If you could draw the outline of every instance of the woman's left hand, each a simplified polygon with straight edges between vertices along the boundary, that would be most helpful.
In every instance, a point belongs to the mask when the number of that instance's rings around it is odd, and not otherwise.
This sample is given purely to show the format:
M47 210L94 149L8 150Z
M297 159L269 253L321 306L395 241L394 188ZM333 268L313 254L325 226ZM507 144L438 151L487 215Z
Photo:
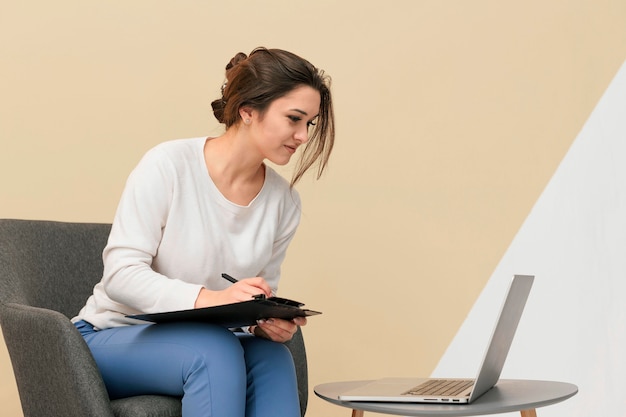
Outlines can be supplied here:
M270 340L283 343L289 341L297 331L298 327L306 325L307 319L303 317L297 317L290 321L281 319L273 318L269 319L259 320L257 326L253 327L253 332L256 336L263 337Z

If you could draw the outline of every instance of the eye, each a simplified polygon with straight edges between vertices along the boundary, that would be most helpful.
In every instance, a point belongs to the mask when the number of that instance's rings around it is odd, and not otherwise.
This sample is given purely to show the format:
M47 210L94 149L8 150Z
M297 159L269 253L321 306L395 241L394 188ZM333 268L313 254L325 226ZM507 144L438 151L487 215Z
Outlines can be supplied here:
M316 122L314 121L310 121L307 123L307 127L315 126L316 124Z
M299 116L295 116L291 115L290 116L286 116L293 122L296 123L302 120Z

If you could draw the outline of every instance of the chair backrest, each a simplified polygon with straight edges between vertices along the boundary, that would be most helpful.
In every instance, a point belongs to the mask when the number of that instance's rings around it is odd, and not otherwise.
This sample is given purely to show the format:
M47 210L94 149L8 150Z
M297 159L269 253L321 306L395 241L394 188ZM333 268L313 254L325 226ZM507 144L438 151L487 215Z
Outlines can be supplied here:
M30 220L0 219L0 302L7 303L11 302L58 311L70 318L76 315L91 293L95 284L101 279L103 270L102 255L110 230L110 224L76 223Z
M114 413L98 369L84 341L69 319L78 313L95 285L101 278L103 268L101 256L111 226L104 224L70 223L29 220L0 219L0 322L11 360L25 417L35 417L46 415L113 417Z

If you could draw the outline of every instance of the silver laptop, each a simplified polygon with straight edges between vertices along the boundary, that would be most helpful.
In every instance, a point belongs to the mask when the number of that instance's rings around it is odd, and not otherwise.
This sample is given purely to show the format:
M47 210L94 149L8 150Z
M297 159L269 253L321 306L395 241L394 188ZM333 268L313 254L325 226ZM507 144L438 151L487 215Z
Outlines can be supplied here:
M341 394L338 399L344 401L391 402L465 404L472 402L493 387L498 381L534 280L534 276L520 275L515 275L512 280L481 365L476 379L452 378L385 378L377 380Z

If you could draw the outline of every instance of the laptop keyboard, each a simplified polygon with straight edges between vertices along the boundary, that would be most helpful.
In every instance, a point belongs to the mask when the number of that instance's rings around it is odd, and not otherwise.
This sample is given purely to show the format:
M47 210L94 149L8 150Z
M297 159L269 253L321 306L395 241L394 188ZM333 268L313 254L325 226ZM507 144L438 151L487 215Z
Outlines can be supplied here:
M458 395L473 385L474 381L472 380L458 380L436 379L431 379L407 391L402 395L413 395L444 396L454 396Z

